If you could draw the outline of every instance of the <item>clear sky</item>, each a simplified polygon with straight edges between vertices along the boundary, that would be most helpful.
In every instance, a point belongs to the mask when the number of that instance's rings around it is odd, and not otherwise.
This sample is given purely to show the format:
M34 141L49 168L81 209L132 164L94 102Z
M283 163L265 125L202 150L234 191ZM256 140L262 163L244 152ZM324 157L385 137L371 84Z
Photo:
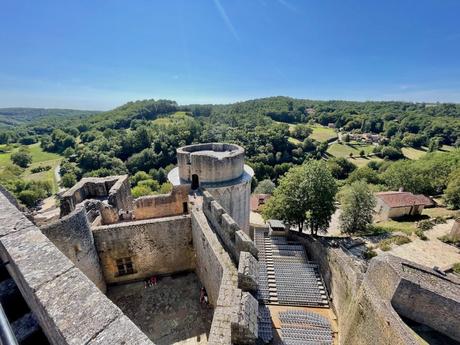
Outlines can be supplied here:
M132 99L165 98L177 100L180 104L197 103L221 103L277 95L314 99L440 101L460 102L460 0L151 0L0 0L0 107L15 106L60 107L83 109L110 109Z

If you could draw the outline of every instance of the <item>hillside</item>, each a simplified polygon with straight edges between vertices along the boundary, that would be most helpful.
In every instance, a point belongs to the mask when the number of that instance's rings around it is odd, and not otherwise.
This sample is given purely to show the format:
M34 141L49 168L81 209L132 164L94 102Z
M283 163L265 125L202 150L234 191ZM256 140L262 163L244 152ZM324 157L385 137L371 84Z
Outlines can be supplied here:
M34 108L0 108L0 127L9 127L21 125L30 123L47 118L69 117L74 116L86 116L94 114L99 111L91 111L68 109L56 109Z

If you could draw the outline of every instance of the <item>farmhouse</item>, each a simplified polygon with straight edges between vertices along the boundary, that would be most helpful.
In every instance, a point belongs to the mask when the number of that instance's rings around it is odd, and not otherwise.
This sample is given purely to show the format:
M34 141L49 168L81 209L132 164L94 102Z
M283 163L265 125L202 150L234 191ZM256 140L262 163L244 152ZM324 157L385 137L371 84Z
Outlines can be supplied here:
M396 218L411 215L420 215L426 205L431 207L432 203L431 199L423 195L416 195L410 192L394 191L390 191L388 192L384 192L376 193L377 204L376 207L376 211L380 220L386 220L392 218Z

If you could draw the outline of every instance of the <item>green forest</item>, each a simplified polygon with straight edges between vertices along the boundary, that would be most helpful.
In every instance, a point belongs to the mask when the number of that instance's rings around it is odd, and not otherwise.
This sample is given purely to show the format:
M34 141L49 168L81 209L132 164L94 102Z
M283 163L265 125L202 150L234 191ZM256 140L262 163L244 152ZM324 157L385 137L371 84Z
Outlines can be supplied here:
M262 180L278 181L288 170L309 160L325 160L330 171L340 186L363 178L378 190L396 189L402 187L409 191L431 195L439 195L458 187L460 171L460 105L393 102L314 101L281 97L271 97L224 105L181 105L169 100L146 100L131 102L107 112L54 111L48 114L38 111L28 114L25 109L9 116L6 111L0 112L1 120L8 125L0 126L0 183L10 190L26 205L33 206L42 198L57 191L48 172L48 180L30 177L48 171L59 164L63 187L68 187L84 176L102 176L130 173L136 196L166 190L166 174L176 163L175 152L178 147L194 143L225 141L241 145L246 149L247 162L255 171L254 188ZM372 144L338 139L338 131L347 135L364 133L379 134L382 140ZM39 164L34 154L52 154L49 164ZM451 207L458 207L458 203L451 197Z

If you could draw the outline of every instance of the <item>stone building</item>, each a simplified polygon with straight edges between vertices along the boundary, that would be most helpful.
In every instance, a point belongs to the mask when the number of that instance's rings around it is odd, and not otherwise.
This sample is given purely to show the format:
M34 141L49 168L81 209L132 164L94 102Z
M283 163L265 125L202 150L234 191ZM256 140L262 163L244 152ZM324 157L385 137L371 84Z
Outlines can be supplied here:
M132 199L127 175L83 179L62 195L60 219L39 229L20 211L7 191L0 189L0 303L4 305L16 336L22 344L96 345L115 344L146 345L157 343L234 344L270 343L267 333L280 322L270 320L270 307L280 317L298 315L285 313L286 305L295 309L309 304L307 292L292 296L293 289L305 289L304 281L314 285L306 290L320 298L317 309L329 308L339 329L326 337L336 344L417 344L417 337L400 316L419 322L453 339L459 340L460 286L457 280L393 257L374 258L369 263L353 260L341 247L285 229L282 237L272 232L273 238L263 230L254 232L259 238L252 239L248 234L250 180L254 172L244 164L244 150L237 145L214 143L189 146L178 149L178 167L168 176L174 185L171 193ZM310 328L293 329L286 319L284 332L295 338L299 333L317 336ZM201 286L206 290L211 314L197 302ZM203 321L209 322L202 339L192 326ZM194 275L193 286L180 286L183 274ZM166 342L164 334L184 332ZM169 295L180 297L165 304L163 298ZM159 330L148 326L156 321L165 329ZM171 291L167 282L174 282L178 291ZM296 300L306 300L308 304L294 305ZM159 278L158 287L147 286L147 282L155 284ZM264 299L275 305L265 307ZM272 229L282 227L272 221ZM313 321L324 320L315 315ZM322 334L328 331L314 329ZM292 281L303 282L294 286ZM155 298L144 299L147 294ZM120 291L115 299L115 290Z
M254 174L253 169L244 164L244 149L238 145L221 143L210 143L206 144L190 145L177 149L177 156L178 166L168 174L168 179L174 186L183 185L190 185L192 191L200 187L205 189L217 200L236 222L242 230L249 234L249 221L251 185L251 180Z
M385 220L407 216L420 215L425 207L426 206L431 206L432 202L429 198L423 195L415 195L409 192L397 191L390 191L388 192L380 192L375 194L377 203L375 209L380 221L381 220Z

